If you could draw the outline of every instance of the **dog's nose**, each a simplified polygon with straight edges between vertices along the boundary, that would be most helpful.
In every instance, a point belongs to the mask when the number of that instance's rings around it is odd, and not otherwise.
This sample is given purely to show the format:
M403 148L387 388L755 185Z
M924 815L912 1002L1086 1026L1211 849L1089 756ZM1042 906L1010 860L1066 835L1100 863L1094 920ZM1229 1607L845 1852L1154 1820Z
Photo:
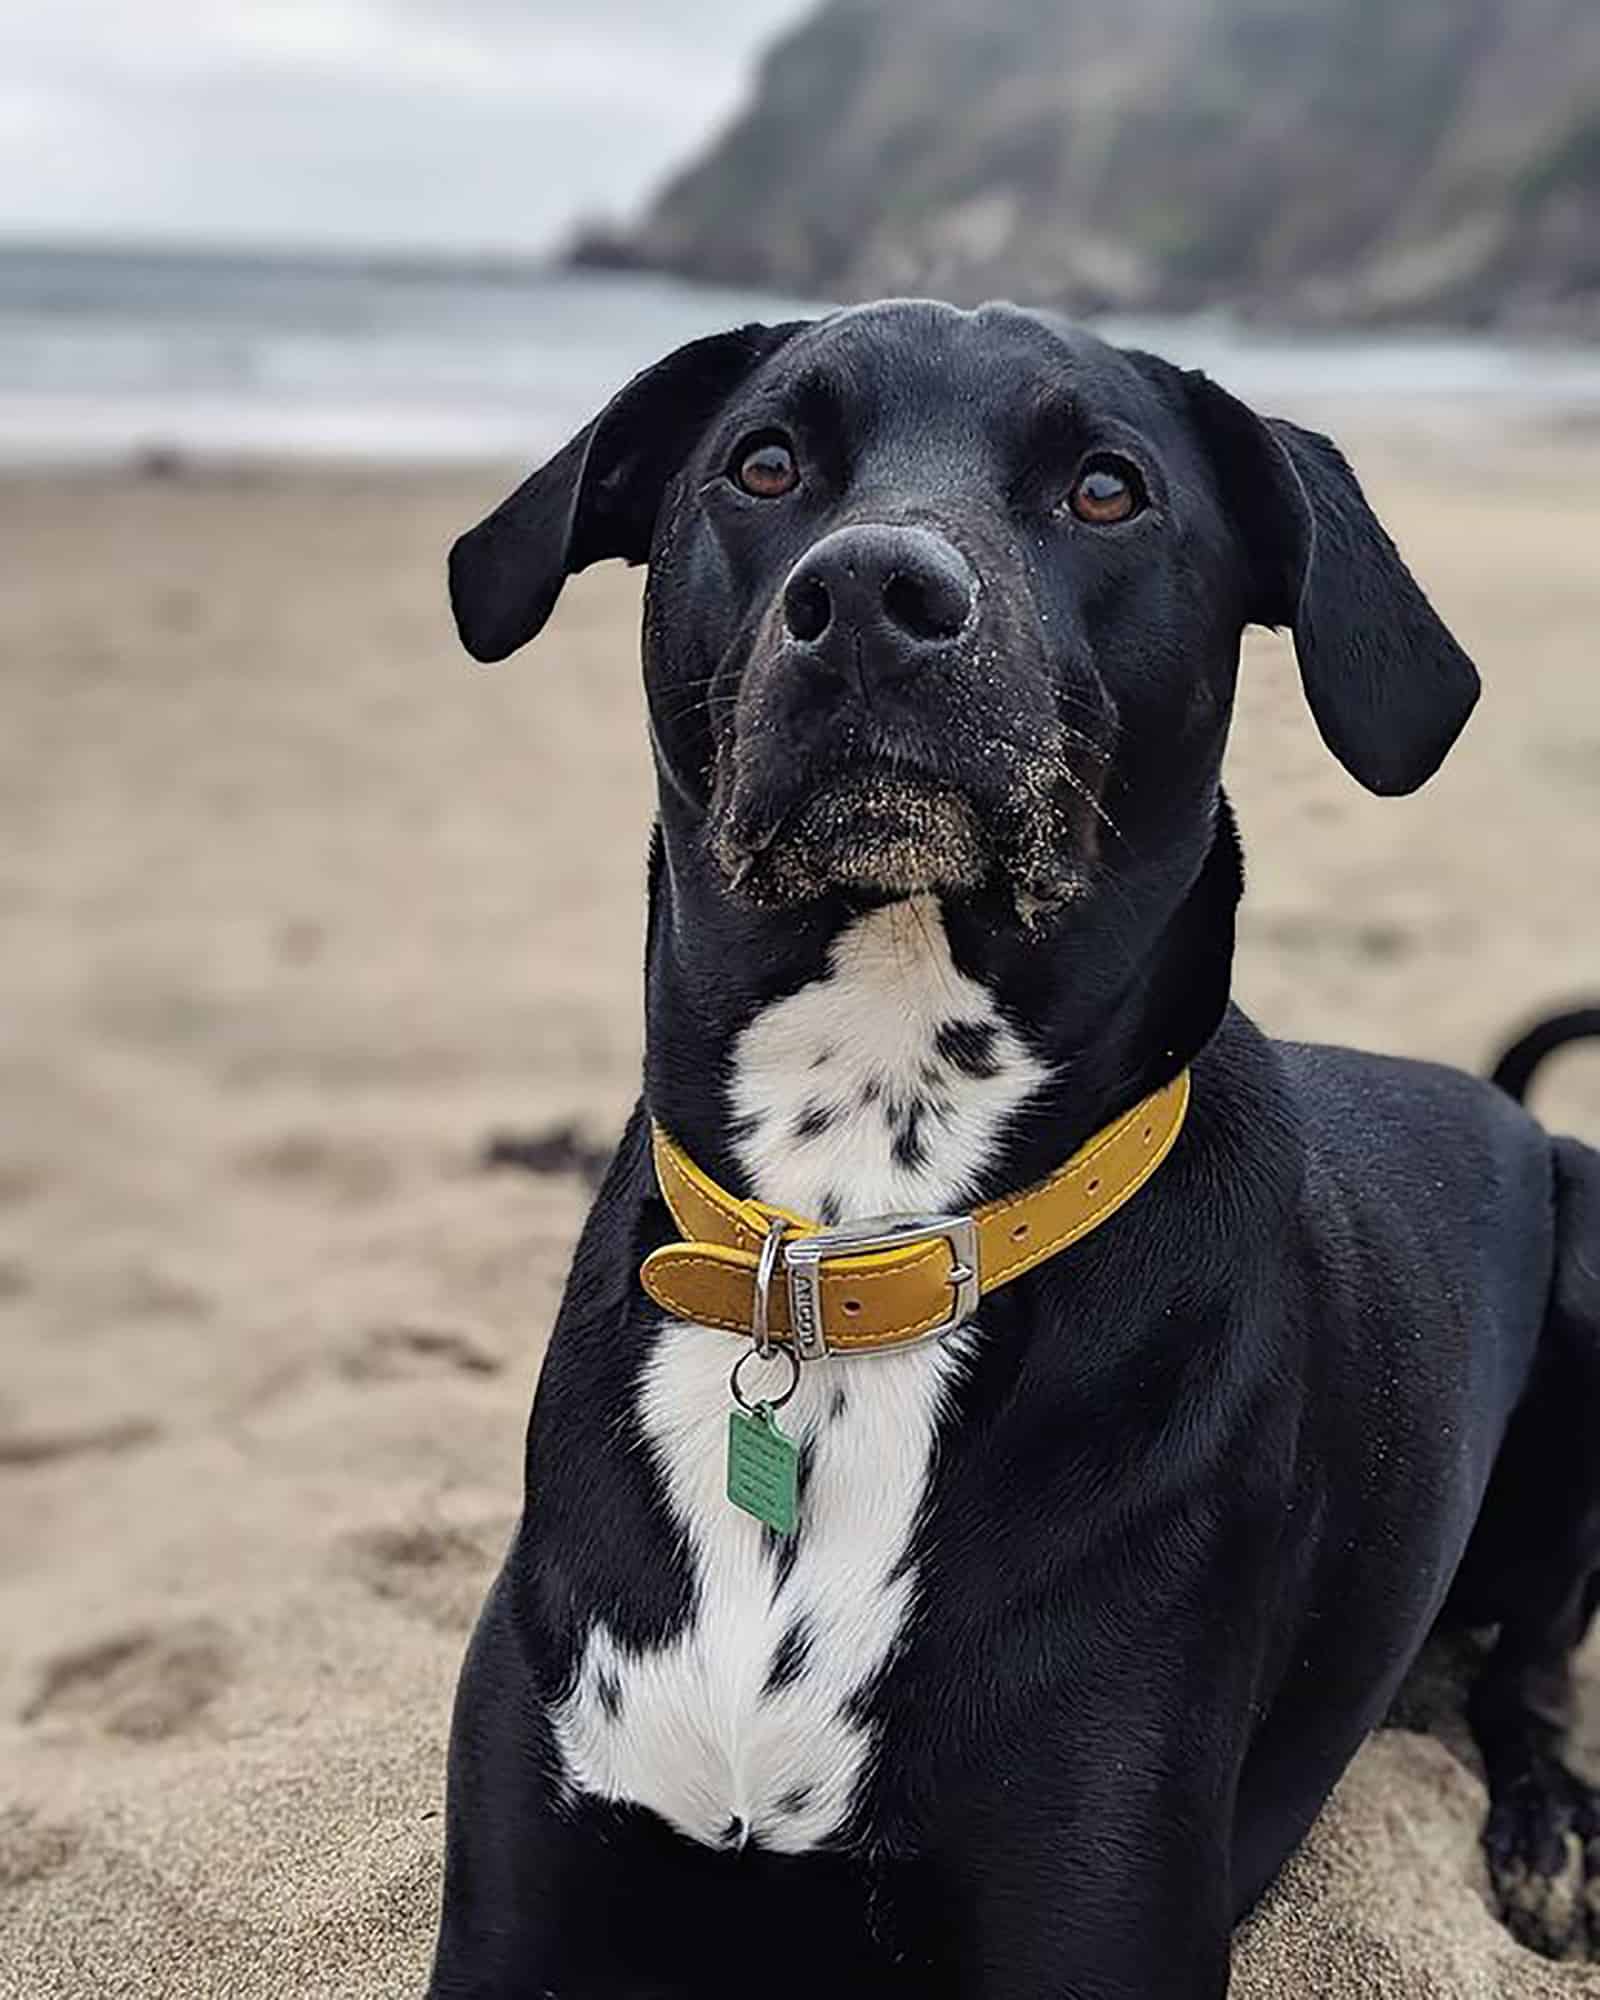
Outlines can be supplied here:
M823 654L837 647L857 651L868 670L910 671L923 664L933 650L962 632L972 615L977 595L977 578L964 556L941 536L921 527L872 524L837 529L814 545L793 569L783 589L783 620L792 639Z

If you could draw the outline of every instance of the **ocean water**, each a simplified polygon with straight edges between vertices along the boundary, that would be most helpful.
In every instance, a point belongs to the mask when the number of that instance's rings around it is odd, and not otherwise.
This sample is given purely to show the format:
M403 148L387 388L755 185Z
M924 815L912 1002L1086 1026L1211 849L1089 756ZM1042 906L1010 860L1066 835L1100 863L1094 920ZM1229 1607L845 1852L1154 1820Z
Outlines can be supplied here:
M0 248L0 459L10 462L109 461L151 451L402 459L538 456L570 434L630 374L682 340L745 320L815 310L801 303L639 275L170 254ZM1452 335L1274 336L1213 319L1107 324L1103 330L1208 370L1251 400L1291 407L1312 400L1355 397L1404 404L1476 402L1484 410L1600 411L1600 351Z

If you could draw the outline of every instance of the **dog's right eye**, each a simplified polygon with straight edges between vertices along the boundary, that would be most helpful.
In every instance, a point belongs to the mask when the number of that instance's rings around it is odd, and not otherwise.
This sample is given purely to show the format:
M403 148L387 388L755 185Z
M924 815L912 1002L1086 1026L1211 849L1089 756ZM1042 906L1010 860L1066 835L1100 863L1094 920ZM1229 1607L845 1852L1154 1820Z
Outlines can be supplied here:
M778 498L792 491L799 483L799 469L792 449L785 438L775 434L767 433L743 441L733 454L730 470L734 483L747 493L760 498Z
M1129 461L1111 454L1099 454L1088 462L1080 472L1069 495L1068 504L1072 513L1080 520L1094 526L1112 526L1126 521L1143 511L1146 501L1144 485L1137 468Z

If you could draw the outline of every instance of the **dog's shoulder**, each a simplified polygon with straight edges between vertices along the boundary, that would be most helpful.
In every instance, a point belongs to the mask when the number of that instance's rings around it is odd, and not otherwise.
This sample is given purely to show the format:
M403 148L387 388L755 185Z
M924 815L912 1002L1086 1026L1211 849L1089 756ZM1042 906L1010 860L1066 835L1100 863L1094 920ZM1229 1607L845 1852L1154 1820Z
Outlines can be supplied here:
M1271 1045L1303 1139L1304 1207L1322 1230L1351 1235L1367 1258L1424 1253L1463 1272L1524 1271L1547 1254L1553 1183L1552 1147L1547 1133L1512 1098L1489 1082L1450 1066L1326 1045L1284 1042Z
M1353 1148L1365 1154L1384 1153L1400 1159L1439 1146L1480 1146L1510 1158L1547 1149L1548 1141L1540 1125L1505 1092L1487 1080L1445 1064L1327 1044L1277 1041L1271 1044L1281 1074L1301 1117L1312 1126L1321 1150Z
M556 1335L565 1349L594 1339L613 1347L618 1329L640 1316L644 1303L636 1280L641 1259L666 1234L667 1218L653 1171L650 1118L642 1100L636 1103L594 1197L576 1244L556 1324Z

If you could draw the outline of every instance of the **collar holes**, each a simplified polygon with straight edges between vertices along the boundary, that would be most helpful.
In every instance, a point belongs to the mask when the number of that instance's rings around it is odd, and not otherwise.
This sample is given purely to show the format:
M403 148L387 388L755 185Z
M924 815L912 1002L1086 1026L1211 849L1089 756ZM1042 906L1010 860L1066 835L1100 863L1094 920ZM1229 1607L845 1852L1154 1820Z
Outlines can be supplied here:
M848 1315L857 1315L861 1310L861 1302L857 1299L847 1299L841 1302L842 1310Z
M1097 1195L1100 1190L1102 1183L1100 1177L1093 1177L1086 1183L1086 1193L1091 1197Z
M1020 1243L1025 1240L1030 1232L1030 1224L1023 1222L1013 1227L1010 1233L1011 1241Z

